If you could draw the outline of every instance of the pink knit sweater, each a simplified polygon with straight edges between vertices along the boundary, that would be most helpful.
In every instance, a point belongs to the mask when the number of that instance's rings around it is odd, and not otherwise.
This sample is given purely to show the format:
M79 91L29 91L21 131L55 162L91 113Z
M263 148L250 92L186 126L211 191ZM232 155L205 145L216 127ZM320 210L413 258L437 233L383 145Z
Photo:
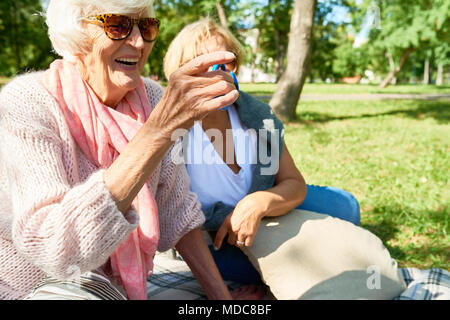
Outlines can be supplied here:
M41 71L17 77L2 89L0 96L0 299L19 299L28 293L45 274L63 279L73 275L74 270L82 273L96 269L104 264L120 242L138 225L137 211L131 210L124 216L118 209L103 180L103 169L98 169L86 158L71 136L63 115L55 101L40 84ZM173 164L169 151L151 177L149 184L158 206L161 236L158 246L158 251L164 251L174 246L181 237L191 230L204 224L204 216L195 194L189 192L189 180L184 165ZM163 88L155 82L144 78L150 103L155 106L162 97Z

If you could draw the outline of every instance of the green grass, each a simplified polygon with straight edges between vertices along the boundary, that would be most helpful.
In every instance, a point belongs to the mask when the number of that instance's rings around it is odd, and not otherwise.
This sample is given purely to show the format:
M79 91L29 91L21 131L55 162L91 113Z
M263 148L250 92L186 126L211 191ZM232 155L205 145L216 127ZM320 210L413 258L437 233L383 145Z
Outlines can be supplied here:
M381 89L376 85L346 84L306 83L302 92L304 94L358 94L369 93L373 94L377 93L402 94L418 94L433 93L450 94L450 86L446 85L445 86L427 85L403 85L389 86L385 89ZM272 95L276 88L276 84L270 83L255 84L247 83L240 83L240 89L251 94L260 95Z
M304 102L297 107L299 120L286 124L286 143L297 165L309 184L336 186L346 190L355 195L361 206L361 225L379 236L401 267L412 267L425 268L438 267L450 270L450 209L449 167L450 163L450 101L419 101L403 100L401 101L384 101L348 102L344 101Z

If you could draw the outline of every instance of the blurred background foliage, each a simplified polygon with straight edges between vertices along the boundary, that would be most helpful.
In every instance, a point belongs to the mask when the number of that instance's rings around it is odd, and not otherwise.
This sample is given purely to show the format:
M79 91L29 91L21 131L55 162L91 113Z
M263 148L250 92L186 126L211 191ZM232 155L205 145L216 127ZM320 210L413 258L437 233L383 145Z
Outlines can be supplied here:
M336 82L345 77L365 77L368 70L372 75L371 81L380 82L392 73L391 83L431 83L444 84L448 77L450 64L449 25L450 0L414 0L410 1L394 0L318 0L312 42L312 53L308 81L313 82L319 81ZM207 15L219 21L218 4L224 12L227 26L245 46L248 66L255 67L279 79L285 68L291 13L295 1L291 0L211 0L181 1L155 0L154 4L158 18L162 21L160 35L144 71L144 75L154 75L163 80L162 60L171 41L183 26ZM45 69L56 56L52 51L42 13L48 1L40 0L2 0L0 6L0 76L9 77L27 70ZM247 40L250 33L255 38L252 44ZM404 63L398 68L404 56Z

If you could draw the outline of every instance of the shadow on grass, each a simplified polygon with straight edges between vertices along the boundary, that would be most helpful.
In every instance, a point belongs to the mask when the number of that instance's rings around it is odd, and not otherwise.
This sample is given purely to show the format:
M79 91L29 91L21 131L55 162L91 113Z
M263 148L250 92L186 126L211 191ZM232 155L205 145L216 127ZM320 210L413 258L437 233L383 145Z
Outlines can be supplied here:
M395 236L399 231L398 225L398 221L395 221L394 217L397 217L398 212L400 209L384 206L374 208L371 212L364 213L369 216L378 221L366 223L362 222L361 225L362 227L367 229L379 237L385 242L395 238Z
M331 114L306 111L301 112L296 116L299 118L292 122L308 125L316 123L324 123L332 121L372 118L383 116L398 116L407 117L419 120L423 120L429 118L434 118L439 124L447 124L450 120L450 101L414 101L417 107L408 109L391 110L386 112L365 114L342 116L336 116Z
M361 222L361 227L365 228L380 238L390 253L392 258L396 260L400 267L414 267L422 269L435 268L443 268L448 270L450 267L450 245L436 245L432 238L428 243L415 244L412 238L410 242L392 245L389 242L396 239L396 235L400 232L399 226L405 224L405 219L411 219L402 216L405 212L410 211L410 217L418 217L417 221L407 223L414 224L417 233L423 236L427 237L427 232L422 229L423 220L434 223L436 227L440 227L440 222L448 216L448 208L444 208L437 211L414 212L414 210L404 209L398 207L380 206L364 214L370 216L370 222ZM443 222L444 227L448 224Z
M432 246L420 247L409 245L404 248L400 249L397 247L393 247L387 246L392 258L393 258L397 261L400 268L409 267L413 267L421 269L437 268L441 268L446 270L450 270L450 258L448 253L450 249L449 245L445 247L441 246Z

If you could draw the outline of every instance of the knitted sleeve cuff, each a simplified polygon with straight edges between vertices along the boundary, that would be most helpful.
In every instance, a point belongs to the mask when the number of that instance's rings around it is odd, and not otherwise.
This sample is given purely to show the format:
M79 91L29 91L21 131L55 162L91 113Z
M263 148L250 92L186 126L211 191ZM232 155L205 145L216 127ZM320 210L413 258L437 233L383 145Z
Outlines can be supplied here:
M183 203L176 212L165 212L170 214L165 218L160 220L160 234L161 232L160 240L158 244L158 251L162 252L174 247L183 236L193 229L201 227L205 221L205 218L201 210L201 206L198 202L195 193L189 192L186 196Z

